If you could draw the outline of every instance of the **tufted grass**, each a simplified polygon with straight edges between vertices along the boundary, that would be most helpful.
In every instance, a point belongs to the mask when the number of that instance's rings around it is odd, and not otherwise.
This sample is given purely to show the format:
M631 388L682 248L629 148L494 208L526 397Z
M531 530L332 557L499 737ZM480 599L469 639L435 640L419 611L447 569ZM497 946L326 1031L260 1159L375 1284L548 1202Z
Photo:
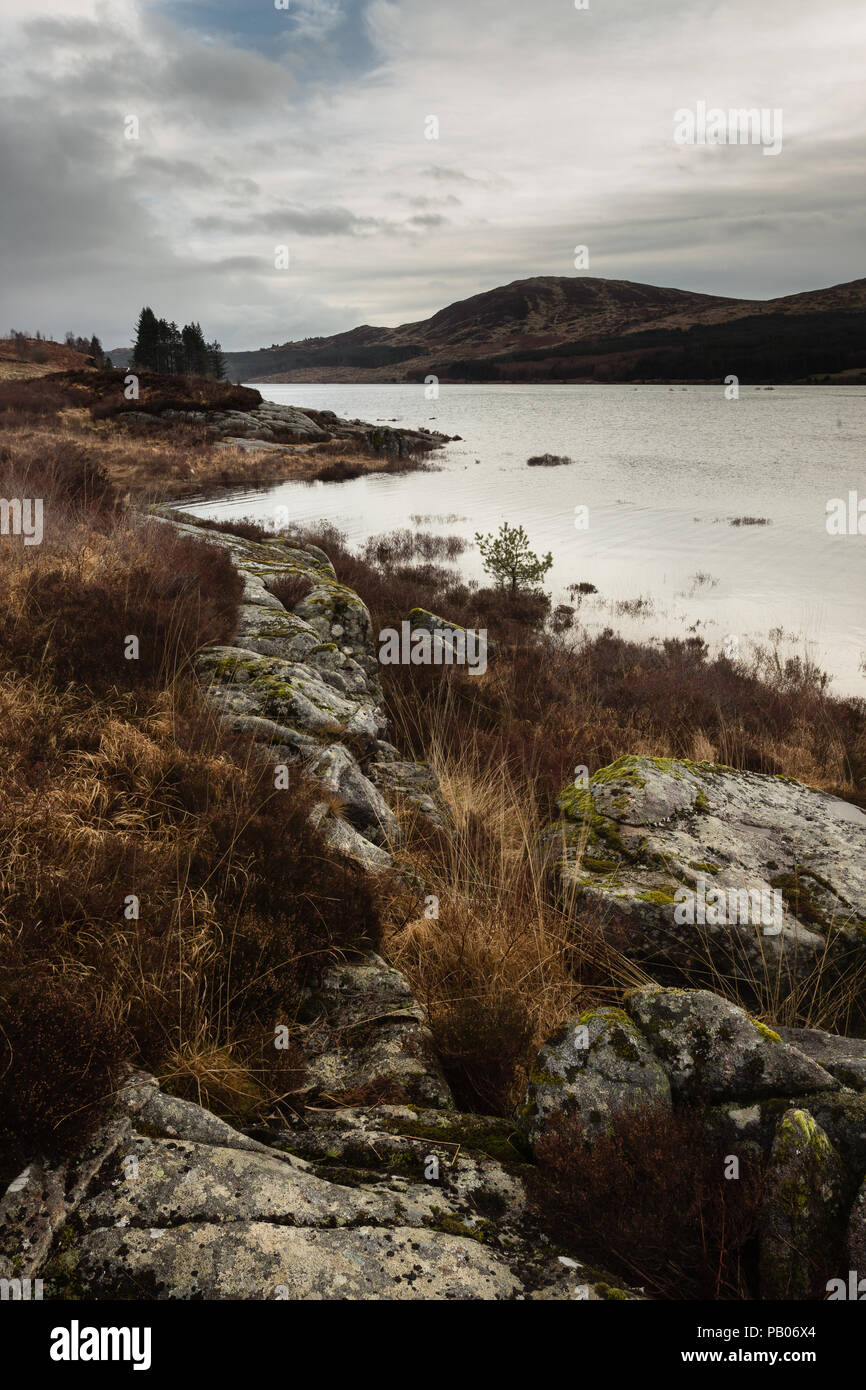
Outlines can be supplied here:
M275 791L272 767L251 743L220 730L191 680L193 656L205 644L232 636L241 585L224 552L126 511L107 473L89 451L70 446L33 454L26 472L18 456L0 466L0 496L41 495L45 504L45 540L27 548L20 537L2 537L0 557L0 1176L7 1179L38 1153L62 1157L91 1132L129 1063L156 1072L174 1090L235 1116L273 1105L297 1085L297 1053L274 1048L275 1025L292 1027L301 984L311 964L346 946L376 941L380 926L371 890L361 871L326 847L308 820L316 793L298 773L287 791ZM129 634L139 639L138 660L123 656Z

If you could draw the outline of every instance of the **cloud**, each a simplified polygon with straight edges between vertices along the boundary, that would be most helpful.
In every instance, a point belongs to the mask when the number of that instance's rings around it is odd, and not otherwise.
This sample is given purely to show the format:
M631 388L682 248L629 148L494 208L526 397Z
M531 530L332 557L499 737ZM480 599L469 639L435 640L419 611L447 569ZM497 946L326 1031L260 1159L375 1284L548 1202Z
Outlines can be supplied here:
M574 245L590 246L590 273L756 298L790 292L861 275L866 157L860 138L866 104L860 69L866 19L860 0L826 0L821 8L747 0L659 0L650 8L616 0L580 12L559 0L537 0L531 8L486 0L291 0L289 11L219 0L28 0L27 7L0 0L0 220L10 321L51 332L98 332L107 343L124 341L143 301L174 319L196 318L229 347L327 333L357 324L413 321L465 295L531 274L574 274ZM773 161L751 147L681 147L673 142L674 112L699 100L722 106L783 107L784 149ZM274 273L273 244L290 244L291 270ZM125 138L124 119L138 117L138 140ZM431 113L439 120L439 140L425 138Z
M239 235L253 235L294 233L303 236L359 236L394 225L373 217L358 217L347 209L338 207L310 209L280 207L262 211L243 218L235 218L216 214L193 218L192 227L198 232L221 232Z

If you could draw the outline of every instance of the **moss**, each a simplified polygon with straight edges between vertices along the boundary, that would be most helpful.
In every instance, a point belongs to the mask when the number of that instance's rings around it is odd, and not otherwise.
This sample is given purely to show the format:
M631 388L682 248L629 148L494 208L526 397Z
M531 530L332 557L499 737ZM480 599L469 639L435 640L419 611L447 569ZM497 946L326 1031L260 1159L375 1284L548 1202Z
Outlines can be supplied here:
M596 1283L594 1287L597 1294L600 1299L610 1301L632 1301L632 1296L620 1289L605 1283Z
M837 889L826 879L813 869L802 866L795 866L792 872L780 874L770 880L771 886L781 891L786 908L806 924L828 933L850 928L866 936L866 918L860 916L841 903Z
M466 629L460 625L449 621L420 607L414 607L409 611L408 618L411 625L420 619L432 620L434 625L440 624L455 631L466 631Z
M676 887L665 885L658 889L646 890L636 895L637 899L659 905L669 905L675 902Z
M534 1085L553 1086L561 1087L565 1085L565 1081L563 1077L555 1075L542 1068L535 1066L530 1069L528 1078L530 1083Z
M600 785L616 781L623 781L642 789L646 784L645 778L641 777L637 769L638 759L633 755L625 755L611 764L595 772L590 779L591 784Z
M476 1217L475 1224L470 1224L456 1217L436 1211L432 1220L425 1223L431 1228L453 1235L474 1240L480 1243L486 1243L491 1239L492 1231L490 1223Z
M714 874L718 874L719 870L719 866L710 861L689 861L689 866L694 869L707 873Z
M780 1035L775 1032L766 1025L750 1017L750 1021L764 1039L771 1042L778 1043L782 1041Z
M451 1146L458 1145L465 1150L482 1153L504 1164L524 1164L530 1161L522 1136L517 1133L513 1125L504 1122L488 1121L482 1117L466 1117L462 1120L446 1113L442 1117L442 1123L430 1123L423 1120L404 1120L390 1116L387 1122L389 1130L396 1134ZM555 1082L562 1084L561 1078L551 1078Z
M619 866L619 861L614 859L583 855L580 862L580 867L594 874L612 874L616 872Z

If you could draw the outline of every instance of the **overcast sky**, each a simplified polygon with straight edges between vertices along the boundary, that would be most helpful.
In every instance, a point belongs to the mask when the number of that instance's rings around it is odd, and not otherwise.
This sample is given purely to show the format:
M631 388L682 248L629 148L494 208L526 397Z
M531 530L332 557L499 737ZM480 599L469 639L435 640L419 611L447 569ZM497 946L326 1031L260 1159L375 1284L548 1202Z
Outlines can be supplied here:
M760 299L864 276L866 4L858 0L591 0L584 11L568 0L313 0L164 0L0 0L0 330L97 333L108 348L126 344L142 303L179 322L196 319L227 348L253 347L372 323L393 324L417 319L470 294L531 275L575 275L574 247L589 246L589 274ZM782 108L784 137L781 155L766 157L759 146L681 146L674 141L674 112L701 101L713 106ZM289 269L275 268L275 247L288 246ZM439 139L425 138L429 115L439 119Z

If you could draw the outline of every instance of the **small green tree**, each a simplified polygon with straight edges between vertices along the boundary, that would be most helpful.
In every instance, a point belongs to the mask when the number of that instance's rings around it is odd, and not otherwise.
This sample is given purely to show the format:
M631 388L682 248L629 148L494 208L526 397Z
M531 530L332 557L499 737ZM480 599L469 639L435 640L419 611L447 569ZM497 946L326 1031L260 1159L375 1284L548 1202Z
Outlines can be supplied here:
M506 522L500 527L498 535L483 536L476 532L475 539L481 552L484 568L499 587L505 588L513 595L523 588L530 588L538 585L553 563L552 553L540 557L530 550L527 536L522 526L512 527Z

